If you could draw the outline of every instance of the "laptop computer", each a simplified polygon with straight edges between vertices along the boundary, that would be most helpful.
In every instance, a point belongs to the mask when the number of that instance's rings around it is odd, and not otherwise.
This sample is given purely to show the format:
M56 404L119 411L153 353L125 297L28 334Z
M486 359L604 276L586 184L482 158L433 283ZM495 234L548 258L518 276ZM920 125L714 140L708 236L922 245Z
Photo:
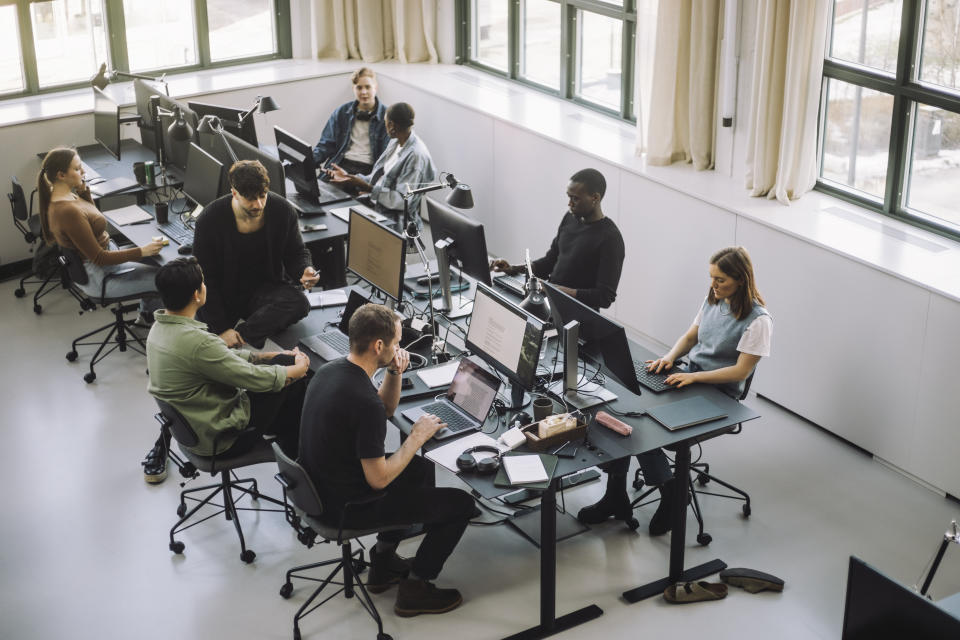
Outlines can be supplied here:
M364 296L355 290L351 290L346 304L342 312L340 321L337 326L318 334L300 339L300 344L325 360L329 361L344 357L349 354L349 345L348 330L350 318L357 309L368 301Z
M678 401L650 408L646 411L648 415L670 431L674 431L727 417L726 413L711 401L703 397L695 396Z
M471 360L465 358L461 360L453 380L444 398L404 410L401 415L412 423L416 421L425 414L434 414L448 425L433 436L439 440L450 438L471 431L479 430L483 424L496 396L501 384L498 376Z

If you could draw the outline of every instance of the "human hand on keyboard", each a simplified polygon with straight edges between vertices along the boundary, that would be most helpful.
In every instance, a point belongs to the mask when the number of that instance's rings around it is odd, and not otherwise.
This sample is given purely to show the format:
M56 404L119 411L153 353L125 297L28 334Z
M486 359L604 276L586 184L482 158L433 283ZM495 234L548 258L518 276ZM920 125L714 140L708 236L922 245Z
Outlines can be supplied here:
M428 441L439 431L447 426L446 423L441 422L440 418L432 414L425 414L413 424L409 437L416 443L418 448Z
M669 375L665 380L666 383L674 386L680 388L687 386L697 381L696 378L699 372L697 373L683 372L678 372Z
M660 373L668 371L673 368L674 361L666 357L662 357L655 360L649 360L645 361L646 367L648 372L656 373Z

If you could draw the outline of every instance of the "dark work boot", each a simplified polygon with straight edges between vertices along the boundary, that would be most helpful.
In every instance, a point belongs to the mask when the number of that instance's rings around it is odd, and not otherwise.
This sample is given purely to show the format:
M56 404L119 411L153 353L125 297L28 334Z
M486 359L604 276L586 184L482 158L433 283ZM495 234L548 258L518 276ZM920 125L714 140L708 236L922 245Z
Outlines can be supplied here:
M659 487L660 497L660 503L649 523L649 534L655 536L659 536L671 531L677 502L674 496L676 479L671 479Z
M383 553L378 553L373 548L370 553L370 570L365 584L369 592L377 594L386 591L389 587L407 577L410 571L411 561L401 557L394 551Z
M400 582L395 605L395 613L401 617L410 617L425 613L444 613L456 608L462 603L462 597L459 591L455 589L440 589L429 581L416 579L405 579Z
M632 518L632 510L626 487L627 475L616 475L608 474L608 478L604 496L595 504L582 508L577 515L577 519L586 524L599 524L612 517L621 520L628 520Z

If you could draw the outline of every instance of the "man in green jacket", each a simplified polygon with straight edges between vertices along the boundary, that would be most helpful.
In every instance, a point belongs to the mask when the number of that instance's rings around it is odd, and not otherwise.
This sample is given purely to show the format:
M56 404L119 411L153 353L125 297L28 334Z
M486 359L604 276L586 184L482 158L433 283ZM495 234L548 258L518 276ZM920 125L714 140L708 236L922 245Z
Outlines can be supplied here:
M207 330L207 325L195 319L196 312L206 301L206 289L201 268L195 257L176 259L161 267L156 276L156 284L165 308L155 312L155 322L147 338L148 390L151 395L172 405L181 413L196 433L199 441L189 449L200 455L236 454L251 449L264 434L276 435L282 447L292 455L296 455L305 384L298 383L308 372L309 358L298 350L254 353L246 350L229 348L221 338ZM145 476L148 482L159 482L158 473L149 474L145 463Z

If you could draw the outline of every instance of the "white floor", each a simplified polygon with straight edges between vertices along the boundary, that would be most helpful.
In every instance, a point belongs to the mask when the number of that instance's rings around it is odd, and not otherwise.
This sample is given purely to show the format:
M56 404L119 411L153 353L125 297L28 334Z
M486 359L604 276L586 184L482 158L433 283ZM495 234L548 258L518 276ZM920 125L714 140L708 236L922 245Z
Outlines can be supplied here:
M146 393L145 358L117 352L97 367L98 381L87 386L82 379L89 352L72 364L63 359L73 336L109 320L105 311L77 315L77 304L61 291L43 299L43 315L34 316L29 299L14 299L14 282L0 283L0 333L5 337L0 378L3 390L0 483L4 487L0 528L0 638L179 638L290 638L292 615L309 591L301 583L288 602L277 595L286 567L334 556L335 546L301 547L279 513L245 514L241 521L257 561L243 565L231 523L216 518L180 534L186 554L175 556L167 548L167 531L175 519L179 478L173 475L156 488L143 483L139 462L156 437L155 406ZM764 417L747 425L744 433L709 442L706 452L716 473L753 493L753 516L744 520L736 502L707 497L703 500L713 544L704 549L688 531L687 565L719 557L729 564L769 571L787 580L783 594L751 594L735 588L724 601L676 607L656 598L630 605L619 599L620 592L666 574L669 536L652 539L644 532L652 507L639 510L640 533L613 522L558 545L558 614L595 602L603 609L603 617L561 635L566 638L634 638L649 634L718 638L839 638L848 558L853 553L907 584L915 583L960 507L858 452L760 397L748 400ZM397 639L455 638L459 640L502 637L533 625L538 615L538 553L508 526L470 527L441 576L440 584L457 586L465 596L463 607L446 615L401 619L392 614L394 590L375 597L388 633ZM307 618L302 627L305 638L375 638L375 627L357 603L337 598ZM960 591L960 549L950 548L930 592L937 599ZM573 511L597 498L603 486L596 482L567 493L566 507ZM256 474L264 487L277 494L271 465L260 465ZM403 544L400 551L412 555L418 539ZM443 483L459 482L444 472Z

